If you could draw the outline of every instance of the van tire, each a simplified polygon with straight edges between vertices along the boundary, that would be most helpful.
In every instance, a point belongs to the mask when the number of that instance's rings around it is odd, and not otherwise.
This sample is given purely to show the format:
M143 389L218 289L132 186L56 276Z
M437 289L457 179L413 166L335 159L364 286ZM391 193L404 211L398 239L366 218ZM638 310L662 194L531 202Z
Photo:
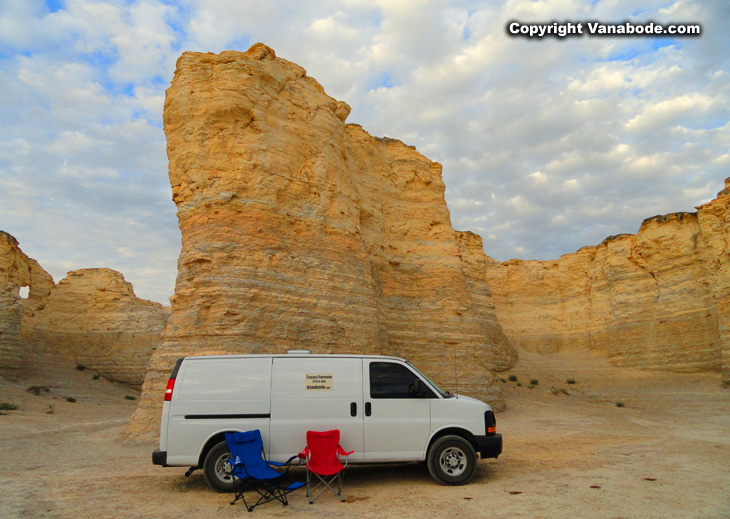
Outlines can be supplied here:
M212 448L207 454L204 460L203 467L203 473L206 483L213 489L219 492L234 492L234 478L231 473L231 467L228 461L230 453L227 445L225 441L221 441Z
M476 453L471 443L460 436L454 435L446 435L436 440L430 448L427 458L427 466L432 477L439 483L443 485L463 485L471 481L475 473L477 458Z

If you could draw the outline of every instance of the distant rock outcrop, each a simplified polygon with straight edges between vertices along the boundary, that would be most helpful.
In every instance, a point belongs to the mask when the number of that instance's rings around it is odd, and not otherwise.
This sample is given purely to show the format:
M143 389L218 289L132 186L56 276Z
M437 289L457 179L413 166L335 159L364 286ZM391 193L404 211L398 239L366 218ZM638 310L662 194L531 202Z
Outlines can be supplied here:
M130 283L119 272L104 268L73 270L54 287L48 296L43 310L23 319L23 340L37 351L49 350L72 358L75 362L99 373L109 379L140 386L143 382L149 360L159 341L169 313L161 304L137 298Z
M729 195L726 188L718 194L718 198L697 208L698 213L677 213L645 219L637 235L626 234L609 237L597 246L586 247L553 261L531 261L511 260L501 263L492 260L486 270L499 320L509 338L520 348L546 353L568 348L584 348L605 352L615 365L678 371L722 370L724 382L730 383L730 252L728 244L730 229Z
M165 102L164 121L168 145L169 173L183 238L176 289L163 341L153 356L140 403L129 433L156 432L163 391L175 358L189 354L285 352L290 349L308 349L314 352L393 354L409 358L446 387L502 404L494 380L493 369L506 366L516 357L494 317L482 268L484 253L462 242L452 227L445 201L441 167L398 140L372 137L359 126L344 123L350 107L326 95L320 85L299 66L276 57L272 49L257 43L248 52L186 53L178 60L176 73Z
M6 374L17 374L23 365L24 350L21 329L23 316L32 316L44 306L47 297L54 285L53 279L36 261L23 253L17 240L8 233L0 231L0 371ZM21 296L21 288L28 288L27 298Z
M86 367L109 379L141 386L152 351L158 343L169 312L159 304L137 298L130 283L126 282L121 274L109 269L84 269L71 272L55 286L50 275L33 259L20 250L17 239L0 230L0 373L13 376L22 376L24 369L35 363L45 364L58 362L75 363ZM20 294L23 287L28 287L27 298Z

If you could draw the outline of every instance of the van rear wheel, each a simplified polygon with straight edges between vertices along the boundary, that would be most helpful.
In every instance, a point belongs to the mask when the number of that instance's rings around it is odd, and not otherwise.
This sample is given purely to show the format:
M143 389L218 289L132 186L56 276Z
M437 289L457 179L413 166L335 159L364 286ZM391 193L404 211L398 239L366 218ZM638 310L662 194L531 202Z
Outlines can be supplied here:
M427 465L430 473L437 482L443 485L462 485L468 483L474 476L477 458L476 453L472 445L462 437L454 435L448 435L437 439L430 449L427 459Z
M213 489L219 492L234 492L234 478L232 474L232 468L229 461L229 450L225 441L222 441L215 445L208 453L205 458L203 466L203 473L206 483Z

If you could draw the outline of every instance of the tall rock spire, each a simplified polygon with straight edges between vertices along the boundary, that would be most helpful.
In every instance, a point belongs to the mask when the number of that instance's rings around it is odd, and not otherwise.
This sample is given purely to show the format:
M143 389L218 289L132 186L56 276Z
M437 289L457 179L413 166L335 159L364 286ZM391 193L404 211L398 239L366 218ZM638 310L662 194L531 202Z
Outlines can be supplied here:
M130 427L131 434L155 431L164 387L174 360L183 355L225 353L283 353L290 349L308 349L314 352L392 354L409 358L444 387L502 404L494 382L495 342L499 342L501 366L510 347L493 314L478 308L490 299L488 291L471 292L473 265L465 265L444 197L441 167L398 140L372 137L358 125L344 123L350 107L330 97L301 67L279 58L268 47L257 43L247 53L183 54L166 97L164 119L168 145L169 173L182 236L182 247L172 311L160 346L153 355L139 408ZM493 318L489 327L482 323L485 314Z

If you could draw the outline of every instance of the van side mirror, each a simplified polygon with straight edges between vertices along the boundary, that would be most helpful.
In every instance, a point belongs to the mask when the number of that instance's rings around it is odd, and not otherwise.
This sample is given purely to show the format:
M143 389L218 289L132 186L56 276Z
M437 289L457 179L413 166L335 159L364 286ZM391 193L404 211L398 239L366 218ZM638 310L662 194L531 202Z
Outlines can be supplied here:
M422 398L426 396L426 389L423 382L419 379L415 379L413 383L409 387L409 396L412 397Z

